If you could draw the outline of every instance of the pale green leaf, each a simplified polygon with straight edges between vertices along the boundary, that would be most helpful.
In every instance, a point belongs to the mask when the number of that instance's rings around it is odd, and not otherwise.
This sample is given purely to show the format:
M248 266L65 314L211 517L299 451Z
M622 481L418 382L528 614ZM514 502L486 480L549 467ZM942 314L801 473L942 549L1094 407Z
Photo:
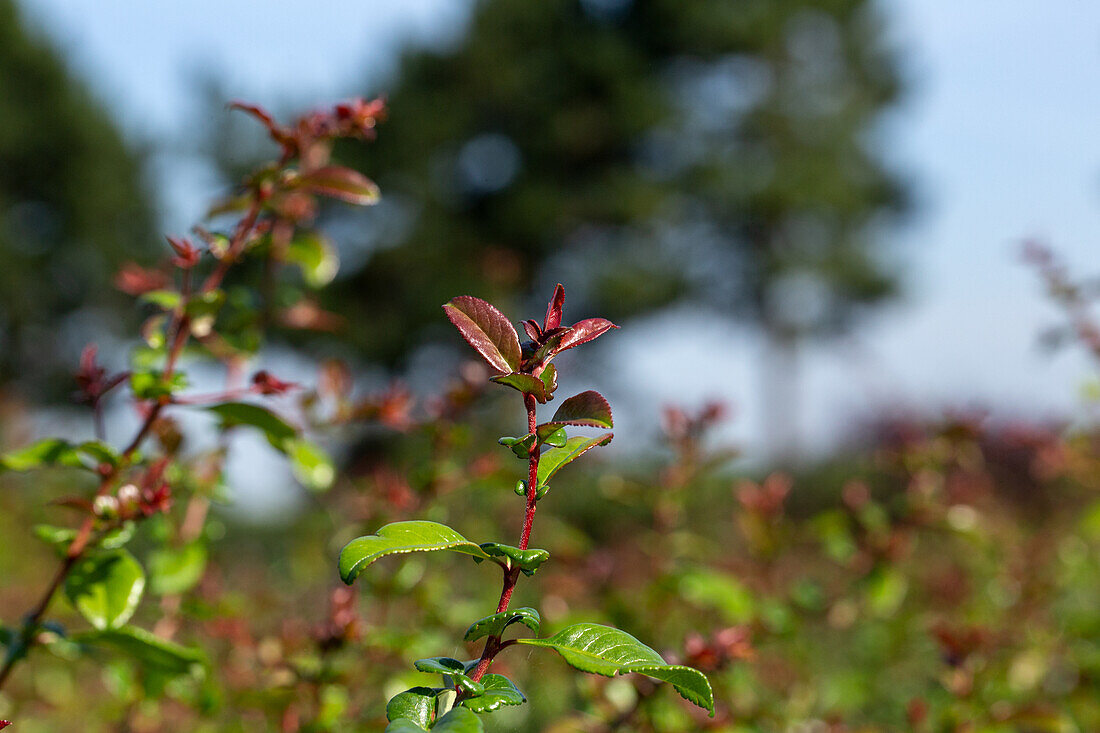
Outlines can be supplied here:
M406 521L389 524L381 528L377 534L357 538L346 545L340 553L339 564L340 575L346 584L351 584L367 565L385 556L415 552L428 552L446 550L468 554L478 559L488 559L489 555L477 545L447 526L429 521Z

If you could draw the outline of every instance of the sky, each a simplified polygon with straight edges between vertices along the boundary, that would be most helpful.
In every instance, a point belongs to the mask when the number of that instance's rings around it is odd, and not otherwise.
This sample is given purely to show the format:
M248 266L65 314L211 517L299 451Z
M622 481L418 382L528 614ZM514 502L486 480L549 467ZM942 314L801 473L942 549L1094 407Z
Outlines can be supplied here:
M911 92L889 124L885 139L890 156L915 183L919 209L892 244L905 270L905 297L875 315L848 340L807 348L801 368L800 428L805 448L818 451L832 447L851 423L892 406L932 415L947 408L986 407L1001 415L1081 418L1088 410L1081 393L1093 374L1086 356L1072 349L1052 355L1038 348L1040 331L1059 322L1034 275L1017 256L1023 239L1033 237L1049 242L1081 275L1100 275L1100 45L1100 4L1092 0L892 0L883 2L891 33L904 53ZM311 105L346 95L368 67L384 76L401 42L446 43L461 31L467 0L313 0L191 0L182 3L141 0L21 0L33 23L64 50L72 67L117 110L123 128L136 139L168 143L186 136L197 71L213 70L231 96L272 104L286 98ZM762 345L753 334L730 324L668 313L645 325L662 329L665 347L655 353L649 335L616 334L630 367L610 395L646 392L653 400L618 417L634 434L652 433L658 405L672 400L694 405L711 396L731 401L736 417L726 434L750 453L760 448ZM208 196L200 170L167 183L165 220L180 229L196 218Z

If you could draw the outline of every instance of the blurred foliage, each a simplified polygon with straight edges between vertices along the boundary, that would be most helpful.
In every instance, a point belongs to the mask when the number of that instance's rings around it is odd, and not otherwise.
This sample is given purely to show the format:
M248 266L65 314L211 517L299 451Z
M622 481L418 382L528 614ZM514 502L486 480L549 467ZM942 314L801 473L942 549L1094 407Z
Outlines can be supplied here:
M438 324L437 307L456 293L477 294L511 311L557 281L568 282L580 308L616 320L689 298L786 338L842 330L861 309L892 294L895 274L876 237L905 204L904 186L883 164L873 135L900 92L896 60L885 39L877 4L864 0L710 1L683 3L672 0L483 0L475 3L469 27L453 47L407 50L393 79L369 81L387 99L392 122L382 127L379 147L346 146L338 152L355 168L371 171L387 194L378 207L329 224L340 244L345 267L323 302L350 319L346 336L362 355L396 366ZM209 150L232 181L257 151L229 123L213 134Z
M1095 433L1020 423L999 424L965 414L932 424L896 418L869 427L873 445L795 475L753 477L729 470L731 454L709 436L722 414L712 407L695 412L669 409L663 422L664 448L620 466L572 467L541 508L535 543L550 550L553 560L517 590L516 604L540 609L546 634L579 619L597 619L653 641L662 656L705 669L714 685L720 715L713 720L646 678L578 677L551 654L503 653L493 669L514 678L531 703L486 717L488 731L1005 731L1091 731L1100 726L1100 618L1094 605L1100 579L1100 495L1096 481L1100 441ZM507 536L517 529L523 502L510 491L520 464L507 450L482 439L501 430L494 399L479 398L484 372L472 366L445 394L418 400L398 387L371 396L342 398L328 390L305 401L368 422L347 423L345 438L361 435L380 448L354 466L333 491L284 527L248 528L217 512L203 539L211 551L201 581L184 591L178 607L143 603L135 620L156 627L170 617L181 643L201 643L210 660L204 676L149 677L140 661L83 649L56 635L29 663L0 703L0 716L17 719L22 731L65 731L79 718L82 730L311 731L382 730L386 697L431 678L411 670L411 660L444 652L461 659L477 655L477 644L455 644L470 617L496 600L488 569L462 558L420 557L388 560L360 578L354 591L339 587L334 556L346 539L390 521L419 516L457 524L472 538ZM41 501L72 491L69 483L11 478L0 498L0 533L11 540L0 549L0 615L26 606L54 556L48 545L32 549L28 526L67 511ZM176 521L167 516L142 525L129 548L147 563L159 595L181 574L154 559ZM72 634L83 622L59 605L57 632Z
M57 391L63 364L71 362L83 344L65 344L64 319L78 313L107 325L117 318L117 308L123 301L109 284L120 262L147 254L153 239L153 210L141 182L141 157L127 147L107 112L72 74L54 48L27 29L12 0L0 0L0 262L0 383L18 382L22 390ZM110 314L100 309L115 307Z

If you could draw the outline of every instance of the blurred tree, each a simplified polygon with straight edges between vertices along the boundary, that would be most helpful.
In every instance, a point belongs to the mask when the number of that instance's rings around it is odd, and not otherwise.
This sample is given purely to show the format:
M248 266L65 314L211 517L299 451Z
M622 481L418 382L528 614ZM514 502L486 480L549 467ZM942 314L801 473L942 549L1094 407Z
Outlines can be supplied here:
M881 116L899 96L899 77L873 0L548 0L482 0L474 5L469 28L452 48L409 51L402 57L395 80L377 86L389 97L391 121L381 129L382 145L343 151L353 166L370 172L381 183L384 202L345 227L343 278L329 295L333 309L350 315L353 340L362 353L392 365L398 363L431 325L442 328L437 307L455 292L474 293L507 306L558 279L568 283L576 307L618 320L680 300L704 305L756 325L772 346L764 376L773 445L793 447L796 347L805 336L843 333L863 309L895 292L893 271L876 246L881 225L904 208L904 190L877 155L873 139ZM223 155L239 148L222 140Z
M141 181L141 159L126 147L107 113L73 77L48 43L27 31L12 0L0 0L0 384L18 380L22 392L57 393L71 388L71 380L57 380L62 373L73 370L80 344L65 344L63 319L78 313L89 314L122 302L111 285L111 276L121 261L135 257L152 244L153 213Z

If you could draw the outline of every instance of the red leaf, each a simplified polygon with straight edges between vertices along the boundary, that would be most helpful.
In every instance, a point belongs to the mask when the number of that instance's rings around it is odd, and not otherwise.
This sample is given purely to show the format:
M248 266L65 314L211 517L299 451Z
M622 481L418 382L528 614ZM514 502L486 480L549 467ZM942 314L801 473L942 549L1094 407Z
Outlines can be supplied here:
M1 729L5 728L11 725L10 721L4 720L0 720L0 729Z
M596 391L590 390L566 399L559 407L552 418L553 423L568 425L613 428L613 421L611 407L605 398Z
M620 327L605 319L601 318L593 318L583 320L573 325L571 330L562 340L557 348L556 353L569 349L592 340L611 329Z
M369 205L377 202L380 194L376 184L358 172L346 167L334 166L327 166L303 175L300 179L301 184L311 192L335 198L356 205Z
M522 323L524 329L527 335L532 341L537 342L539 341L541 334L541 329L537 323L532 319L528 319Z
M562 319L562 311L564 303L565 295L564 287L559 283L556 287L551 300L549 301L545 317L543 331L549 331L559 327Z
M459 296L442 306L448 318L470 345L492 366L503 374L518 371L522 355L516 330L504 315L492 305L483 300L470 296Z

